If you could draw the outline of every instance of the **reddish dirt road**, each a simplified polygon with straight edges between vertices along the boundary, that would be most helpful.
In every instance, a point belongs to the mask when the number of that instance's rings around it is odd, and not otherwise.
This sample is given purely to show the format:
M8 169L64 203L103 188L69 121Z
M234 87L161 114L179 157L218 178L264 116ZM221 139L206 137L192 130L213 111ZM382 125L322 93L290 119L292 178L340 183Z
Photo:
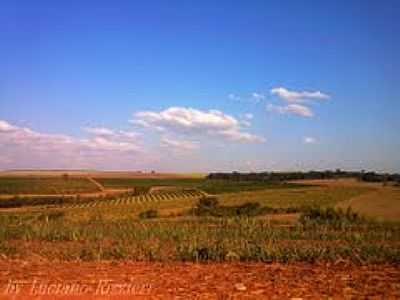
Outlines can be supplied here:
M73 262L67 263L33 262L0 260L0 299L361 299L400 299L400 265L377 265L359 266L342 263L336 265L295 263L294 264L230 263L197 264L189 263L152 263L118 262L85 263Z

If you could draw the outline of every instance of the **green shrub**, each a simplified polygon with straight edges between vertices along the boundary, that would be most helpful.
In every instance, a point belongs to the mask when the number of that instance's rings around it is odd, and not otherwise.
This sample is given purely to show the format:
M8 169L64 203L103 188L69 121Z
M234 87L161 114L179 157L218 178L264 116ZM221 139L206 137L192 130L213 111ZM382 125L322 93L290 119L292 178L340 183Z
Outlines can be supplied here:
M192 210L192 214L199 216L227 217L244 216L255 216L268 213L274 213L275 209L268 207L263 207L257 202L247 202L241 205L235 206L219 206L217 197L204 197L199 200L195 208Z
M208 196L209 197L204 197L198 200L197 207L200 208L209 208L209 209L217 207L219 205L218 200L216 197Z
M135 185L134 190L131 194L133 196L137 196L144 195L148 193L149 193L150 189L150 187L148 186L136 186Z

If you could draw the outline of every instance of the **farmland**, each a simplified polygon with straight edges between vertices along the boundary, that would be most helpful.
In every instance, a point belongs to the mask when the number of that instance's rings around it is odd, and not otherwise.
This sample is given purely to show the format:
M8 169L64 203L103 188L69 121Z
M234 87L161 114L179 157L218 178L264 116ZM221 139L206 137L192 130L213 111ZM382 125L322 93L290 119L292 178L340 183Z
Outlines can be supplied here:
M159 187L161 186L166 187L170 186L180 187L197 188L211 194L230 193L257 190L263 190L269 188L295 188L300 187L303 185L292 183L281 183L259 182L253 182L241 181L237 182L222 180L206 180L203 178L177 178L169 179L147 178L95 178L99 183L108 188L126 188L138 186L153 187Z
M280 184L245 182L241 183L200 179L136 179L107 178L96 180L106 188L146 187L143 193L101 196L84 199L73 198L57 202L33 203L21 197L19 206L5 206L0 215L2 250L17 258L23 255L21 243L41 243L40 254L51 259L72 260L105 260L109 259L195 261L203 260L224 261L232 254L237 260L254 261L299 261L332 260L343 258L353 261L363 260L374 262L397 262L399 248L392 246L400 244L400 227L395 224L386 224L364 216L361 222L349 222L338 217L338 222L319 224L299 221L299 217L305 214L309 207L330 208L339 207L348 208L348 203L359 197L370 197L383 189L384 193L390 189L347 181L346 184L314 185L290 183ZM200 200L213 196L219 207L207 207L208 214L202 217L194 211ZM54 253L54 243L67 244ZM240 192L232 192L236 186L245 190ZM250 219L248 213L257 217ZM172 236L175 243L169 243ZM8 199L9 204L16 200ZM220 215L225 217L212 217Z
M30 194L34 195L37 194L73 194L94 192L98 192L99 188L92 182L86 178L82 177L65 177L67 178L59 177L43 177L39 176L31 177L6 177L0 176L0 195L9 194Z
M359 265L393 268L393 274L400 274L398 269L400 254L400 219L392 212L398 208L398 187L363 183L351 179L326 181L307 181L284 183L258 182L237 182L199 178L113 178L100 176L93 178L101 187L103 193L84 198L76 197L72 194L60 201L31 204L29 196L19 198L21 205L0 208L0 255L7 260L56 262L69 265L77 269L94 264L100 266L108 262L129 263L135 268L146 268L147 264L175 263L177 267L184 263L188 268L198 270L193 264L206 263L221 264L228 268L246 268L254 264L254 269L272 265L288 268L306 269L310 266L337 265L337 272L343 272L341 264L357 273ZM352 291L353 295L365 295L365 288L361 284ZM107 194L108 189L126 191L120 194ZM398 284L398 279L386 280L385 284ZM393 285L388 286L388 295L392 295ZM51 179L57 182L62 179L57 176ZM265 286L259 294L267 293ZM353 282L354 288L362 282ZM301 291L292 295L305 295ZM333 288L330 295L340 295L335 293ZM159 272L167 272L166 266ZM86 177L76 177L81 181ZM16 199L8 199L9 204Z

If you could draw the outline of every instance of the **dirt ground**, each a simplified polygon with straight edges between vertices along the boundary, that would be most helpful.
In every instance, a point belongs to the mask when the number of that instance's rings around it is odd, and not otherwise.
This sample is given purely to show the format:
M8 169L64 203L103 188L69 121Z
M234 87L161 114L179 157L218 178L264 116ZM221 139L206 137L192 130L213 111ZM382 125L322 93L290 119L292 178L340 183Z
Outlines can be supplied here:
M213 263L209 264L175 263L102 262L96 263L68 262L59 263L16 261L2 259L0 263L0 299L400 299L400 265L376 265L358 266L344 262L333 264L317 264L295 263L290 264L238 263Z

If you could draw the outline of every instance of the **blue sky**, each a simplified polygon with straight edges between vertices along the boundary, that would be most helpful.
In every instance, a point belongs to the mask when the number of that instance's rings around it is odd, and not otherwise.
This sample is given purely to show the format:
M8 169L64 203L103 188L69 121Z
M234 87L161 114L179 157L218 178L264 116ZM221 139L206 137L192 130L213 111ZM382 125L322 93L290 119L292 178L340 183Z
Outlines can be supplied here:
M323 169L332 168L400 171L400 123L399 84L400 54L399 21L400 5L398 1L65 1L6 1L0 3L0 169L30 168L156 169L161 171L264 170Z

